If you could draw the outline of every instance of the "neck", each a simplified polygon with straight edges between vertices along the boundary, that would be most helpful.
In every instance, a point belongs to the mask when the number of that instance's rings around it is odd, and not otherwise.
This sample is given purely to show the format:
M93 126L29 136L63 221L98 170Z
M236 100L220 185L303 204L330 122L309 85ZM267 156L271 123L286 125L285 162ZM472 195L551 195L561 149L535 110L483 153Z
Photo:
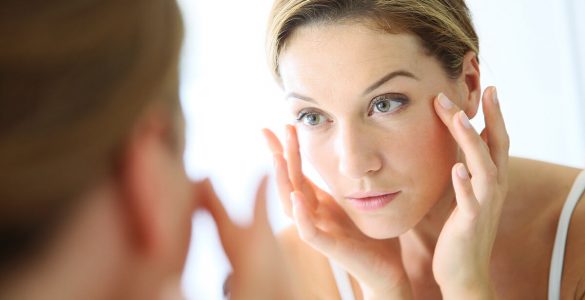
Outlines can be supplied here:
M136 274L129 274L133 264L124 241L127 237L116 202L107 191L102 190L93 194L88 198L80 199L80 205L72 211L70 217L57 231L54 238L45 246L45 250L11 276L8 282L3 283L7 288L2 290L1 299L6 295L8 299L121 299L126 298L121 292L127 293L130 287L129 280L132 276L140 277Z

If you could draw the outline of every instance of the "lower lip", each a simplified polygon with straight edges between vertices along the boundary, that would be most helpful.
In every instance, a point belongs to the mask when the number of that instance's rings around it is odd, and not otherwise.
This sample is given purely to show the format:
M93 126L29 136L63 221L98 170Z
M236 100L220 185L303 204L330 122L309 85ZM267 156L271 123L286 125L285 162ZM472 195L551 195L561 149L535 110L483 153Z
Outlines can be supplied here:
M353 207L359 210L368 211L372 211L383 208L385 206L399 195L400 191L395 193L382 195L373 197L363 198L348 198L348 200Z

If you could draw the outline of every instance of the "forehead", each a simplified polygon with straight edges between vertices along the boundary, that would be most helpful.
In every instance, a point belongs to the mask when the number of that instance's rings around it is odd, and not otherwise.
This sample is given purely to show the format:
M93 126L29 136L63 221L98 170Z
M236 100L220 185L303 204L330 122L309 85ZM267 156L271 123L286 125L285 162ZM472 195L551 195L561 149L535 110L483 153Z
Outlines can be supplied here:
M335 24L323 24L303 26L295 30L283 49L280 58L279 69L285 89L309 89L316 85L350 82L356 86L363 86L368 85L390 71L399 70L406 70L414 74L418 77L422 77L429 67L437 67L437 61L426 53L419 40L414 34L406 33L390 33L357 23L337 23Z

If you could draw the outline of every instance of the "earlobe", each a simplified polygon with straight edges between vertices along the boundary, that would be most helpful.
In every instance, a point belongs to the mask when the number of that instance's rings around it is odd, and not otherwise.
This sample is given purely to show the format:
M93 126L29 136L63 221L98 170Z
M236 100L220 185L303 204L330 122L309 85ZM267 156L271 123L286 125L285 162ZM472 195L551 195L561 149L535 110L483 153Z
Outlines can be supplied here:
M468 117L473 118L477 113L479 107L479 103L481 95L480 73L479 62L476 53L472 51L466 53L463 59L462 72L462 80L464 92L464 102L462 107Z

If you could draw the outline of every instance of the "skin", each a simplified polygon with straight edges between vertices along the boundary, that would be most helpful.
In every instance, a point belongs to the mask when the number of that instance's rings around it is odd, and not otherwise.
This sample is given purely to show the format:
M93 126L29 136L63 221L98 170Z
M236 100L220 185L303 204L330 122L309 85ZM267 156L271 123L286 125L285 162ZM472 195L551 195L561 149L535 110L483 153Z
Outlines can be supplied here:
M389 34L355 22L333 24L305 26L296 30L282 51L279 64L283 87L292 117L296 119L300 112L311 112L313 117L296 120L288 130L285 148L271 131L264 131L274 155L279 190L286 212L295 220L295 228L284 232L280 237L300 278L308 278L299 289L308 297L329 299L338 295L325 257L335 260L351 274L357 298L437 299L466 298L542 299L546 294L549 262L558 216L569 189L579 170L545 163L507 157L509 143L495 88L487 88L481 97L479 67L474 53L465 54L461 75L449 79L437 60L426 53L415 36L407 33ZM574 253L585 250L585 240L574 225L569 235L561 297L568 298L583 294L582 280L585 260ZM349 203L347 195L358 191L401 192L394 200L381 209L366 212L358 210ZM396 100L389 112L370 113L371 101L390 93L397 99L409 99L402 105ZM321 190L302 174L301 156L310 163L324 180L330 193ZM487 127L480 134L467 126L466 117L474 117L481 102ZM410 73L417 79L399 75L368 91L371 85L387 74L398 70ZM579 204L571 224L583 224L584 205Z
M232 299L297 299L291 287L286 265L276 240L271 231L266 214L265 197L266 178L257 189L255 222L249 226L235 225L226 213L209 180L190 182L185 172L183 163L184 135L182 115L172 119L160 105L151 105L145 114L136 122L124 144L118 173L97 183L77 199L80 204L70 215L51 241L38 255L0 284L0 299L182 299L180 281L190 241L192 214L200 208L209 211L216 222L223 246L234 270L234 279L231 288ZM170 135L179 135L180 144L176 147L169 146ZM269 287L259 289L263 284ZM178 122L179 126L170 124Z

